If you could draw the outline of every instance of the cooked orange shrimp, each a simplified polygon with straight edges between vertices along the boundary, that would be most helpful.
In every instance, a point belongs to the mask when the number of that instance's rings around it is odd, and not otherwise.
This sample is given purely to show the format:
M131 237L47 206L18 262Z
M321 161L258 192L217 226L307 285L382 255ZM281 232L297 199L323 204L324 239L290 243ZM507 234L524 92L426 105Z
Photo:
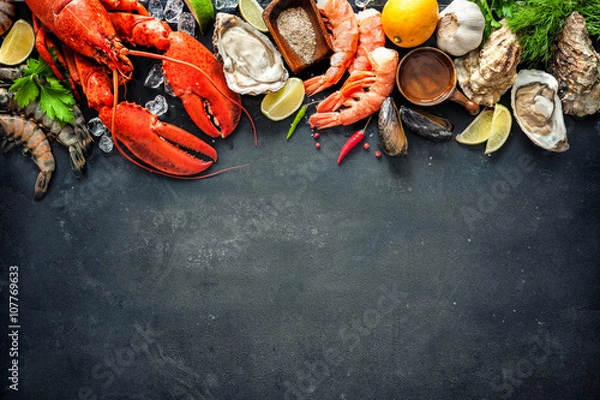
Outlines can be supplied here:
M340 89L328 97L316 107L318 112L309 117L310 128L324 129L340 125L350 125L367 117L378 111L384 100L390 95L394 88L396 71L398 63L398 53L394 50L383 47L379 47L368 54L373 71L354 71Z
M331 33L331 40L334 53L330 58L330 66L325 74L313 77L308 79L304 82L306 93L309 96L324 90L337 83L347 70L352 61L358 46L358 26L355 13L348 0L319 0L316 4L326 20L326 24Z
M35 184L35 200L41 200L44 196L47 190L52 174L55 169L55 162L49 142L45 133L36 123L20 116L12 115L0 115L0 137L5 137L1 147L5 152L9 151L15 144L20 143L25 147L24 153L30 153L32 159L36 164L40 171Z
M377 9L370 8L365 10L361 11L356 14L359 32L359 36L358 47L353 62L350 66L349 71L351 73L356 70L365 71L372 69L368 54L377 48L385 46L386 40L386 36L383 29L381 13Z

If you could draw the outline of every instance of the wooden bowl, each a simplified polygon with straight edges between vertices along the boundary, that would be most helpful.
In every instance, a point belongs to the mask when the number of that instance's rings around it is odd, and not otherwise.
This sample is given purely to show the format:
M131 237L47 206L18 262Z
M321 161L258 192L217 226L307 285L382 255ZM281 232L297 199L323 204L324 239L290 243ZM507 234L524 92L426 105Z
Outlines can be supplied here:
M295 75L307 67L315 64L322 60L332 53L332 44L314 0L273 0L265 9L263 13L263 18L268 29L272 37L288 66ZM316 43L316 49L313 57L311 61L307 63L292 49L288 43L282 36L277 25L277 20L279 16L285 9L300 7L305 10L308 15L315 33Z

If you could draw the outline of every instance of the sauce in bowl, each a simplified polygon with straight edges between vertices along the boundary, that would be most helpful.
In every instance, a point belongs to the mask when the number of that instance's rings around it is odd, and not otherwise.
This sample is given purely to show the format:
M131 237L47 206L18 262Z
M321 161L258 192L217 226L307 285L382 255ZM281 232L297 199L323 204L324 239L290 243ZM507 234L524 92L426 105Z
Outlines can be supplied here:
M399 63L396 78L397 85L400 92L407 100L415 104L424 106L435 105L449 99L464 105L471 114L478 114L479 106L468 99L456 89L456 71L453 63L449 56L439 49L431 47L421 47L413 50L406 54Z

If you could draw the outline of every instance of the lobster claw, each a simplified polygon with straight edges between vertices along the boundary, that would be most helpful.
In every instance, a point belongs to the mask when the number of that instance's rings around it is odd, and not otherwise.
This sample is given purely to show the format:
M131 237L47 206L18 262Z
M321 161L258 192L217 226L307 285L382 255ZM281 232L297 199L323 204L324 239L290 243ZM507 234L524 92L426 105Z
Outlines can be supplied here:
M116 109L107 106L99 108L99 117L108 128L112 130L114 140L121 143L138 159L151 167L147 169L175 176L189 176L196 175L208 169L217 158L216 150L208 144L199 138L179 127L160 121L157 116L151 113L146 109L134 103L125 102L117 104ZM205 161L183 150L187 149L201 154L211 159L211 161Z
M183 32L177 31L172 31L167 23L151 18L134 14L120 13L110 13L111 20L119 36L128 42L147 47L152 46L162 51L166 50L163 61L163 70L167 81L173 90L174 94L181 99L188 114L193 121L203 132L212 137L226 137L234 131L241 119L241 96L230 89L225 79L222 62L218 61L214 54L195 38Z
M189 116L200 129L211 137L227 137L236 129L241 117L241 96L230 89L226 82L223 71L223 66L207 48L191 36L182 32L172 32L169 36L170 47L164 56L179 60L183 60L198 67L194 68L184 64L167 60L163 62L163 69L168 83L173 89L175 94L180 97Z

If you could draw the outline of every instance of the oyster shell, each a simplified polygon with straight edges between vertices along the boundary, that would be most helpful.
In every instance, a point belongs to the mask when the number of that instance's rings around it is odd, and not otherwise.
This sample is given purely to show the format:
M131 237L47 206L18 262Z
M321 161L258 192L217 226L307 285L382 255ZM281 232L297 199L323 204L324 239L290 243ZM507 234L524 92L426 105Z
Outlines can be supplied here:
M493 31L480 49L473 50L463 57L454 60L458 83L466 96L471 100L481 105L490 107L495 105L500 99L502 95L508 91L515 80L517 75L517 65L520 60L522 49L515 36L506 25L506 20L502 20L502 27Z
M511 105L515 119L523 131L535 145L550 151L559 152L565 152L569 147L561 102L558 96L558 81L551 74L537 70L521 70L518 75L511 91Z
M215 20L215 26L212 39L214 48L217 52L217 57L223 64L223 69L227 83L231 90L237 93L255 95L277 91L284 85L289 76L281 55L268 37L235 15L224 13L217 13Z
M595 113L600 110L600 56L595 50L589 36L584 18L575 11L567 20L564 27L554 47L554 56L549 65L551 72L560 83L559 97L562 101L564 113L581 117Z

